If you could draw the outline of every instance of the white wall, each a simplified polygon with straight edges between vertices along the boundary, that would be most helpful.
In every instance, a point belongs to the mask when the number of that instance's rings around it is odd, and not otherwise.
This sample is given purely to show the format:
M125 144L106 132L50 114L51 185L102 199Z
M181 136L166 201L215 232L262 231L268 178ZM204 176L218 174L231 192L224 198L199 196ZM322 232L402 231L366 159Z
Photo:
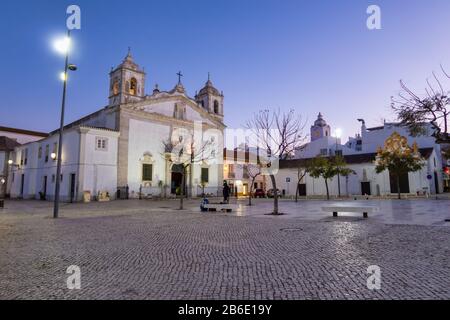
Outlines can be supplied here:
M396 132L403 136L407 137L410 147L416 141L420 149L421 148L436 147L435 139L429 135L425 135L416 137L412 137L407 129L407 128L398 126L391 124L385 124L383 129L370 131L362 130L362 153L374 153L380 145L382 148L386 139L394 132Z
M89 191L92 196L98 195L98 192L108 192L111 198L114 198L117 190L117 166L118 144L118 133L105 130L90 129L86 132L82 131L81 139L80 185L79 190L80 198L84 191ZM107 139L107 146L106 150L96 148L96 142L98 138Z
M166 142L170 136L170 127L166 125L138 120L130 119L129 125L128 150L126 151L128 154L128 183L130 195L133 191L138 194L140 186L142 183L142 162L144 154L148 152L152 155L153 165L153 173L152 184L151 186L155 188L154 193L159 193L158 181L166 181L166 162L163 157L164 149L163 142ZM170 177L168 177L167 183L170 183Z
M379 195L384 196L391 194L390 185L389 172L387 171L377 174L375 170L375 164L371 163L365 163L361 164L353 164L347 166L356 172L347 178L345 177L340 177L340 182L341 196L350 195L362 195L361 182L365 181L369 181L371 186L371 195L377 196L379 191ZM408 174L410 189L410 194L415 194L419 191L427 191L433 195L436 191L434 186L433 165L433 154L426 162L424 168L417 172L411 172ZM287 195L294 196L296 191L297 175L297 169L280 169L276 176L277 188L285 191ZM307 184L307 196L326 196L326 189L324 179L322 178L315 179L307 175L302 182ZM338 195L338 181L337 176L328 181L330 196L334 197ZM433 180L428 180L427 176L431 172ZM290 178L290 183L286 183L286 178ZM442 180L439 188L442 193Z
M82 200L82 191L89 190L93 195L98 191L108 191L114 197L117 185L117 141L118 133L113 131L86 128L80 134L80 128L75 127L65 131L63 137L62 160L61 170L62 178L60 185L60 195L61 201L70 201L71 176L75 175L74 200ZM28 149L27 165L12 166L10 175L11 185L11 198L21 197L21 179L24 174L24 182L23 199L40 199L39 193L45 191L47 200L53 200L56 181L56 171L57 161L52 159L50 155L53 151L54 143L59 143L59 135L55 134L41 141L26 144L16 148L13 160L15 164L20 164L21 150ZM95 136L103 136L108 137L108 151L95 151ZM49 145L49 156L46 162L46 145ZM38 158L39 148L42 147L42 156ZM47 190L44 190L45 176L47 180ZM80 146L84 147L80 158Z

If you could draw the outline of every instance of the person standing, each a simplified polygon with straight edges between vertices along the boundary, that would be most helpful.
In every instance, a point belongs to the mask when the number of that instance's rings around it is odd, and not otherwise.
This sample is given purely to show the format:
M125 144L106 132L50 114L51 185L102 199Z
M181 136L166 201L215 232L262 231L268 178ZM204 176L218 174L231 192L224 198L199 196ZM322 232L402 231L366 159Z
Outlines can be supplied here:
M227 183L228 182L224 181L223 186L223 193L224 201L225 203L229 203L230 188Z

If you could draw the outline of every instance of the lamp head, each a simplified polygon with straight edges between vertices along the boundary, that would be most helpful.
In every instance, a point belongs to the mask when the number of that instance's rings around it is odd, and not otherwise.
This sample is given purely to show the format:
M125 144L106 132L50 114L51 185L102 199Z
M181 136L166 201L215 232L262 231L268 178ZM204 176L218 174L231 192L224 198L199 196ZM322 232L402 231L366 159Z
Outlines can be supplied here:
M53 46L55 50L61 54L66 54L69 52L70 48L71 42L70 38L66 36L66 37L61 38L54 41Z

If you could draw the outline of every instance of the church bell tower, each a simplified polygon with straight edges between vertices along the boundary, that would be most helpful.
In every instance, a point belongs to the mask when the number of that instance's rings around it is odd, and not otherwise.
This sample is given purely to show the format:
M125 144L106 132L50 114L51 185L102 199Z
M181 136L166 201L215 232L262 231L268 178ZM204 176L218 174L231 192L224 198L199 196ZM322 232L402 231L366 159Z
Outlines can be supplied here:
M109 106L114 106L142 100L145 95L145 72L134 62L129 49L127 55L121 64L110 72Z
M200 106L211 114L218 118L222 120L224 115L223 105L224 97L223 93L214 87L208 72L208 79L204 86L195 97L196 101Z
M314 141L319 139L323 137L327 137L330 136L331 130L330 126L327 123L323 118L322 114L320 112L316 121L315 121L313 126L311 126L311 141Z

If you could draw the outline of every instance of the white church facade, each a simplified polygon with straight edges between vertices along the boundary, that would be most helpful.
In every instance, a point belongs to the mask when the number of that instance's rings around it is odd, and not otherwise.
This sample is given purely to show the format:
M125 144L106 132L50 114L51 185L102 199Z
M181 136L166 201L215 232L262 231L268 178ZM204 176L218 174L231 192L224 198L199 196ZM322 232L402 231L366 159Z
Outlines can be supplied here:
M424 162L423 168L416 172L411 172L401 177L400 191L404 194L417 195L442 193L444 188L444 181L443 163L440 145L435 143L435 138L431 136L431 127L428 134L417 137L411 136L406 128L396 123L384 123L381 127L367 128L363 119L358 120L362 122L361 133L349 139L345 144L341 144L341 139L333 136L331 128L320 113L317 119L311 127L311 141L303 146L296 152L295 159L280 161L280 169L277 175L277 187L287 195L296 195L299 169L303 167L305 162L317 156L332 157L339 155L343 156L349 168L356 172L346 177L334 177L329 183L330 195L335 196L339 194L339 188L341 196L355 196L359 195L380 196L394 196L397 192L397 187L394 179L388 171L377 174L375 170L375 161L377 148L383 146L386 139L395 132L406 137L410 146L416 142ZM322 197L326 195L326 188L323 178L317 179L307 175L299 182L299 192L300 196Z
M80 201L87 192L93 199L100 193L107 193L110 197L169 196L179 192L182 183L180 168L168 158L165 142L170 141L179 132L190 135L194 135L194 128L200 128L200 134L218 137L215 141L215 156L219 159L223 158L224 100L223 93L216 89L209 78L201 90L192 99L187 93L181 81L181 73L175 87L169 91L161 91L157 85L150 96L145 94L146 73L134 61L129 52L123 62L110 72L109 105L85 117L65 126L63 137L61 187L61 199L65 201ZM7 188L11 198L53 199L55 187L56 159L58 144L58 129L44 139L23 144L17 147L11 155L10 175ZM187 195L198 195L205 186L210 194L220 194L223 178L223 168L221 161L213 162L199 161L188 167L185 182Z

